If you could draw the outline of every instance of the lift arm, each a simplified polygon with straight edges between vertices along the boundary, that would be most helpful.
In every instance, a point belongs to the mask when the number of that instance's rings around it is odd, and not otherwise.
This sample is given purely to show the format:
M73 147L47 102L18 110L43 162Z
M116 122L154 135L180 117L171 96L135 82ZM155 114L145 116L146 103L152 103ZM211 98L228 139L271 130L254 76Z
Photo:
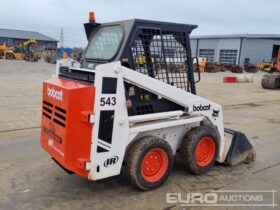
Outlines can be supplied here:
M223 161L225 159L224 154L224 129L222 108L221 106L211 101L198 96L178 88L177 88L159 80L152 78L128 68L121 66L121 62L114 62L106 64L97 66L96 72L97 74L103 71L109 71L113 69L115 74L121 74L125 82L132 84L164 98L182 106L186 108L186 112L191 116L203 116L209 120L210 120L212 124L216 126L220 136L220 144L219 161Z

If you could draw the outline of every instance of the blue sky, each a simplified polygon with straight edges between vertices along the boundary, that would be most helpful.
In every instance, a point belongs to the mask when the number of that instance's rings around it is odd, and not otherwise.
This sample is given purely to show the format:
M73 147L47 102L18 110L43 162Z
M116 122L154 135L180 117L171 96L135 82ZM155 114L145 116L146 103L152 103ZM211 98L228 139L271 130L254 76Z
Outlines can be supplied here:
M88 21L88 11L95 11L97 22L108 22L125 19L138 18L157 20L195 24L200 27L192 33L196 35L250 33L280 34L280 29L277 16L279 14L278 9L280 6L280 0L170 0L166 1L162 0L142 0L140 1L128 0L31 0L1 0L0 24L0 28L6 28L37 31L50 36L56 39L60 38L60 28L64 28L64 42L66 46L85 46L87 42L82 24Z

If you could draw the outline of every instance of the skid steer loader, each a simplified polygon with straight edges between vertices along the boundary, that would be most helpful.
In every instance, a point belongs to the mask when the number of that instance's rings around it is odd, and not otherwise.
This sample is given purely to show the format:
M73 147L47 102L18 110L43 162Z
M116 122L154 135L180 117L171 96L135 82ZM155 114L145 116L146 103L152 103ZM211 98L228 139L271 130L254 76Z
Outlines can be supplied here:
M95 22L93 12L89 22L84 25L88 41L88 45L83 54L80 62L70 60L58 61L55 78L44 81L43 87L41 145L63 169L70 173L74 173L92 180L98 180L120 174L123 167L131 184L142 190L151 190L161 185L166 180L172 169L174 157L177 153L188 170L195 174L202 174L208 172L216 161L229 165L235 165L241 162L254 160L255 154L254 149L244 134L224 128L222 106L196 95L195 79L193 71L189 33L198 26L191 25L134 19L130 20L101 24ZM138 61L139 56L145 57L140 65Z

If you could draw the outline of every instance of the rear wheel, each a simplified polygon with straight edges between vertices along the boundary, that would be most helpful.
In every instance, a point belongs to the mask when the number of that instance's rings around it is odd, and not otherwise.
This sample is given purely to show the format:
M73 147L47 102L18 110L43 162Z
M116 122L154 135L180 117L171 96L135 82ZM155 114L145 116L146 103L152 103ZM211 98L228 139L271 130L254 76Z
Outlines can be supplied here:
M14 55L12 54L6 54L6 59L10 60L14 59Z
M156 188L163 184L168 177L172 169L174 159L172 150L169 144L160 138L149 136L141 139L136 142L130 149L127 155L126 160L125 169L126 167L126 173L131 184L142 190L151 190Z
M180 148L182 160L185 167L189 169L192 173L197 174L202 174L206 173L211 169L215 162L218 156L219 150L219 144L217 132L213 127L209 126L202 126L196 127L191 129L186 135L183 140Z

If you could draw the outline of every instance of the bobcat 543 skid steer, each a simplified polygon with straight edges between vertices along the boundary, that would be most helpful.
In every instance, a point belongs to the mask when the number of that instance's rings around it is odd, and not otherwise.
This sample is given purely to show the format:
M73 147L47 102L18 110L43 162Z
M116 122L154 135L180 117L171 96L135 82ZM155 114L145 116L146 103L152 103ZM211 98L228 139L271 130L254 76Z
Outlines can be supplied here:
M142 20L136 19L111 23L101 24L95 22L93 13L90 14L90 22L85 24L88 45L83 54L80 62L69 60L58 62L55 77L43 82L42 120L41 145L63 169L69 172L74 173L92 180L98 180L120 174L123 166L129 180L133 185L143 190L150 190L159 186L166 180L172 169L174 156L178 153L185 167L195 174L202 174L208 172L216 161L230 165L235 165L241 162L253 160L255 156L254 149L244 134L224 128L222 107L218 104L196 95L195 80L193 70L189 33L198 26L192 25ZM137 62L140 55L144 58L141 63Z

